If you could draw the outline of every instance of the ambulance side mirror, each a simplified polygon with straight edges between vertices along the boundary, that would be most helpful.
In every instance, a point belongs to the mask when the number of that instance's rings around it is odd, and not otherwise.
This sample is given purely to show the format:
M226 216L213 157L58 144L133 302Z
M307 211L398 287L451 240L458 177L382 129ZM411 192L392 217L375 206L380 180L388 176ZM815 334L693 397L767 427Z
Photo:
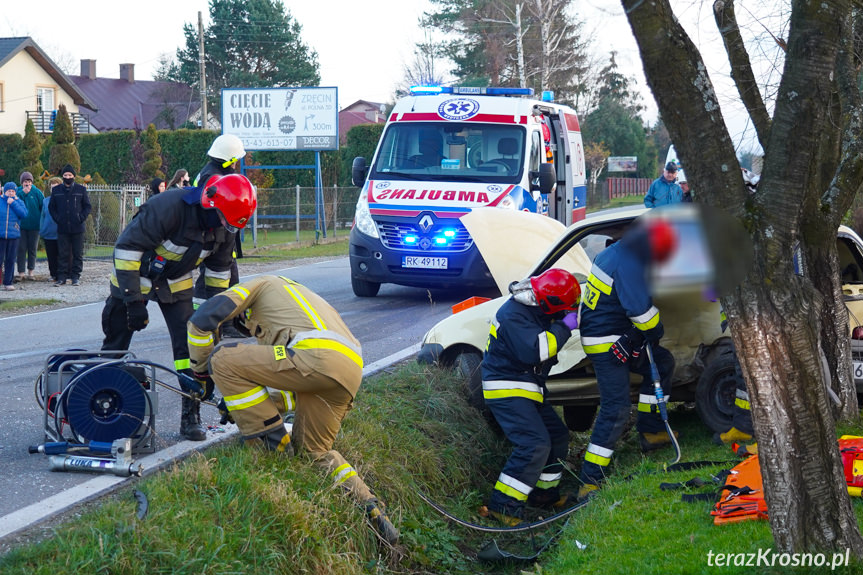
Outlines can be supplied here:
M352 164L352 170L351 172L353 185L357 187L362 187L365 181L367 174L367 167L365 157L355 157Z
M555 189L557 181L554 165L550 163L542 163L539 167L539 171L534 171L530 172L530 187L531 191L538 191L542 194L546 194L550 193Z

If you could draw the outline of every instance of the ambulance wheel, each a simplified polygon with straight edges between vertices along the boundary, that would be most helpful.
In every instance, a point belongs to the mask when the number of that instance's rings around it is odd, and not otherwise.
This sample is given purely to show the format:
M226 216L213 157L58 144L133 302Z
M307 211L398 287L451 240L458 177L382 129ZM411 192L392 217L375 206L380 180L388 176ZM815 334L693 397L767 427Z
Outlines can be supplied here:
M567 426L571 431L578 432L585 432L591 429L598 409L598 405L565 405L563 409L564 420Z
M482 357L477 351L462 351L455 358L453 365L454 370L461 380L469 405L478 410L487 423L497 432L501 432L499 425L491 412L487 407L484 401L480 366Z
M354 294L359 297L374 297L378 294L381 284L376 282L372 282L360 279L352 275L351 279L351 283Z
M699 379L696 389L696 410L704 424L714 432L724 432L731 428L737 385L737 378L735 361L735 355L729 351L718 355L707 365Z

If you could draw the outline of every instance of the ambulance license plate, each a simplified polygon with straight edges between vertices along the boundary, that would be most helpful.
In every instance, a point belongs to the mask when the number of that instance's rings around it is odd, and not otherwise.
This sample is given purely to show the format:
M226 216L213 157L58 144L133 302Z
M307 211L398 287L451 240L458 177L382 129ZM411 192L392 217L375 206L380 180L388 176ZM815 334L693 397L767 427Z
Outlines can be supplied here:
M863 362L857 361L853 361L853 378L855 382L859 380L863 380Z
M402 262L402 268L409 268L432 269L448 269L448 259L445 257L428 257L404 256Z

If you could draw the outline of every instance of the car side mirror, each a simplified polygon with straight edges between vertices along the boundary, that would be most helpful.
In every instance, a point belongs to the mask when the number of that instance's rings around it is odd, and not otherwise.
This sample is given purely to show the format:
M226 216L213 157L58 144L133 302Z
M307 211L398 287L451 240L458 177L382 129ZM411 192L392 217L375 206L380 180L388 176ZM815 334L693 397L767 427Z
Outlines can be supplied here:
M367 167L365 157L355 157L352 164L352 169L351 173L353 186L362 187L365 181L367 174Z
M557 183L557 179L554 165L550 163L544 163L539 165L539 171L530 171L530 187L531 191L538 191L542 194L548 194L554 191Z

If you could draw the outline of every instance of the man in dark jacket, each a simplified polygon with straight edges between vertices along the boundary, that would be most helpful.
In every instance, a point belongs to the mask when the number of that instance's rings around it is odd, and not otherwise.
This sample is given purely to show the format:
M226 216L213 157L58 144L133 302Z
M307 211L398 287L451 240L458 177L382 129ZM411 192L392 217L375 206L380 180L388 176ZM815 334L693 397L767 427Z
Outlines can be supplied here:
M557 361L557 355L577 325L575 309L580 299L580 288L576 279L566 270L553 268L541 274L510 285L511 297L501 306L492 322L487 347L481 367L484 400L513 446L513 451L498 477L487 507L491 515L506 525L513 526L522 522L524 505L562 509L568 499L560 495L558 488L568 450L569 430L545 398L547 376Z
M228 288L235 232L246 224L256 205L256 196L250 182L243 175L229 175L204 188L174 188L148 199L122 233L114 246L114 268L111 279L111 293L102 312L103 350L128 350L134 332L144 329L148 323L147 303L151 300L157 301L167 325L172 345L175 369L192 377L186 337L186 323L192 315L192 272L201 262L205 271L207 295L212 297ZM199 441L207 438L200 421L199 402L183 397L180 432L187 439Z
M58 274L55 286L65 285L68 278L74 287L80 285L80 277L83 267L83 249L85 222L91 211L91 206L87 190L83 185L75 183L75 169L68 164L59 171L63 183L52 188L49 204L49 213L57 224L58 232Z

